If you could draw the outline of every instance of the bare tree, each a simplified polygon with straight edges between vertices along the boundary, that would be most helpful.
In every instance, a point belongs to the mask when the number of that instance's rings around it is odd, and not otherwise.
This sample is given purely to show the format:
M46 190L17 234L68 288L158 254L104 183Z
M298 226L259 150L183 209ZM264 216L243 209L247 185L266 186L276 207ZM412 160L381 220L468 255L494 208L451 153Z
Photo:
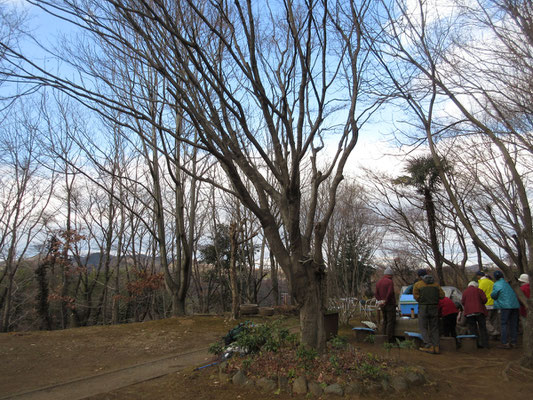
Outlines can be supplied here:
M12 306L12 295L14 287L16 274L33 241L38 238L49 220L47 208L53 192L53 188L56 178L55 174L47 174L41 168L39 161L41 157L37 144L38 131L36 127L39 116L32 112L25 105L3 123L0 129L0 160L2 167L0 191L1 212L0 217L0 255L3 266L0 276L0 301L2 309L2 317L0 323L0 331L9 331Z
M229 186L224 184L260 221L271 250L290 281L292 294L300 306L302 343L321 349L326 345L323 325L325 270L322 249L325 232L334 208L336 191L349 155L356 143L361 126L376 108L376 104L369 96L363 101L361 96L367 87L366 75L369 64L362 36L363 26L370 2L301 2L283 1L278 8L259 8L250 1L205 3L199 5L193 1L167 2L100 1L72 2L39 1L35 4L53 13L59 12L130 59L154 69L163 79L175 103L198 132L198 141L193 143L187 138L180 139L215 157L226 174ZM81 72L111 90L106 92L50 74L31 60L17 77L26 81L53 84L103 115L113 109L153 124L162 134L176 137L174 129L141 108L133 108L108 95L115 88L88 69ZM304 210L302 206L302 164L309 163L312 172L309 177L310 203ZM321 214L317 213L317 192L329 177L330 183L328 202ZM325 135L336 131L335 151L329 162L319 156L325 151ZM288 239L282 238L272 211L273 204L278 210ZM276 184L266 181L262 171L269 171ZM243 181L243 175L254 185L250 191ZM22 55L11 48L10 55L19 59Z

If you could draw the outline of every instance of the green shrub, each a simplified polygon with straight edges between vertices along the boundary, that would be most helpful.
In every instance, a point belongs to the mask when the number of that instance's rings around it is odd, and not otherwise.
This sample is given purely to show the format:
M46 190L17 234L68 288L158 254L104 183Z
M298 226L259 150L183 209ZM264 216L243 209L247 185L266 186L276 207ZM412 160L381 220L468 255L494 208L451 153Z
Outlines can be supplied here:
M329 341L329 342L333 348L341 350L341 349L345 349L347 346L347 339L344 337L340 336L336 336Z

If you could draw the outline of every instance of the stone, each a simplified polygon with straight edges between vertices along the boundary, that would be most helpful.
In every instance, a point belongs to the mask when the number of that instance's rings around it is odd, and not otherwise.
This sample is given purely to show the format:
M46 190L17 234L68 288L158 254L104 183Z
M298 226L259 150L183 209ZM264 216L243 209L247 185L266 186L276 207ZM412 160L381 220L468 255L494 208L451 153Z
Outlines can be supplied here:
M331 385L330 385L325 388L324 391L325 394L335 394L333 395L343 396L344 394L342 387L338 384L336 383Z
M267 392L272 392L276 390L277 389L277 385L273 380L263 377L256 381L257 386Z
M383 388L381 383L375 382L371 383L370 384L368 387L368 390L371 392L383 392Z
M345 395L359 395L364 393L364 387L361 383L357 382L353 382L349 384L348 384L345 389Z
M308 388L309 392L313 394L314 396L318 397L322 396L323 392L323 388L322 387L319 383L315 382L309 382L308 384Z
M411 371L405 375L405 378L409 386L413 386L422 385L426 382L426 379L423 373Z
M233 383L237 385L245 385L248 380L246 376L243 372L239 370L233 377L232 380Z
M409 385L406 378L402 376L394 376L390 381L390 385L394 390L398 392L407 390Z
M293 383L292 388L293 393L298 394L306 394L308 390L308 387L306 378L302 376L300 376L295 379Z

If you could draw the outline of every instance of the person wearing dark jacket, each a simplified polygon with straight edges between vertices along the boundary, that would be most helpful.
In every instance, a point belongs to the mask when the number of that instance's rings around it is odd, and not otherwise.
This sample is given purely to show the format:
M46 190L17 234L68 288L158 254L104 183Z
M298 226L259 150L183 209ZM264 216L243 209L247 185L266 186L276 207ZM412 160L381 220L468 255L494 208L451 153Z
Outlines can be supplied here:
M375 297L378 301L383 317L383 333L387 336L389 343L394 343L394 333L396 313L396 299L394 290L394 286L392 278L393 276L393 272L391 268L385 268L384 275L376 284Z
M488 334L486 324L486 319L488 312L485 306L487 299L486 295L483 290L478 288L478 282L473 281L468 284L467 288L463 293L462 298L462 302L470 334L476 335L478 348L488 348Z
M418 314L419 328L423 339L424 345L419 350L429 353L440 354L439 344L438 307L439 300L445 297L443 290L434 280L433 276L427 274L413 286L413 295L418 304Z

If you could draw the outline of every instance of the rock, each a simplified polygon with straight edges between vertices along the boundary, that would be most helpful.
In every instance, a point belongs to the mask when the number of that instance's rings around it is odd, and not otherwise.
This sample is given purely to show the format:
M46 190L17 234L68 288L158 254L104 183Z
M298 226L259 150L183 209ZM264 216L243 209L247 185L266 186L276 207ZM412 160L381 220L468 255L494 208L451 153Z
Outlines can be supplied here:
M423 385L426 381L426 379L423 373L411 371L406 374L405 377L406 380L408 385L411 386Z
M323 394L323 390L321 386L321 385L316 382L309 382L308 384L308 388L309 392L313 394L314 396L319 397Z
M232 380L233 383L237 385L245 385L248 380L246 376L243 372L239 370L233 377Z
M308 387L306 378L302 376L301 376L297 378L296 378L293 383L292 388L293 393L298 394L306 394L308 390Z
M371 392L383 392L383 388L382 384L377 382L373 382L368 386L368 390Z
M264 377L262 378L261 378L256 382L257 386L258 386L265 391L269 392L273 392L277 389L277 385L276 384L273 380Z
M353 382L353 383L348 384L345 389L345 394L348 395L356 395L363 394L364 392L364 387L361 383L357 382Z
M395 376L390 380L390 385L395 391L399 392L408 389L408 383L407 379L402 376Z
M252 380L249 379L245 381L244 386L247 387L255 387L255 382Z
M344 393L342 388L339 384L335 383L335 384L330 385L325 388L324 391L325 394L332 394L340 396L343 396Z
M286 376L280 375L278 377L278 388L280 391L287 392L287 393L291 391L290 390L289 380Z

